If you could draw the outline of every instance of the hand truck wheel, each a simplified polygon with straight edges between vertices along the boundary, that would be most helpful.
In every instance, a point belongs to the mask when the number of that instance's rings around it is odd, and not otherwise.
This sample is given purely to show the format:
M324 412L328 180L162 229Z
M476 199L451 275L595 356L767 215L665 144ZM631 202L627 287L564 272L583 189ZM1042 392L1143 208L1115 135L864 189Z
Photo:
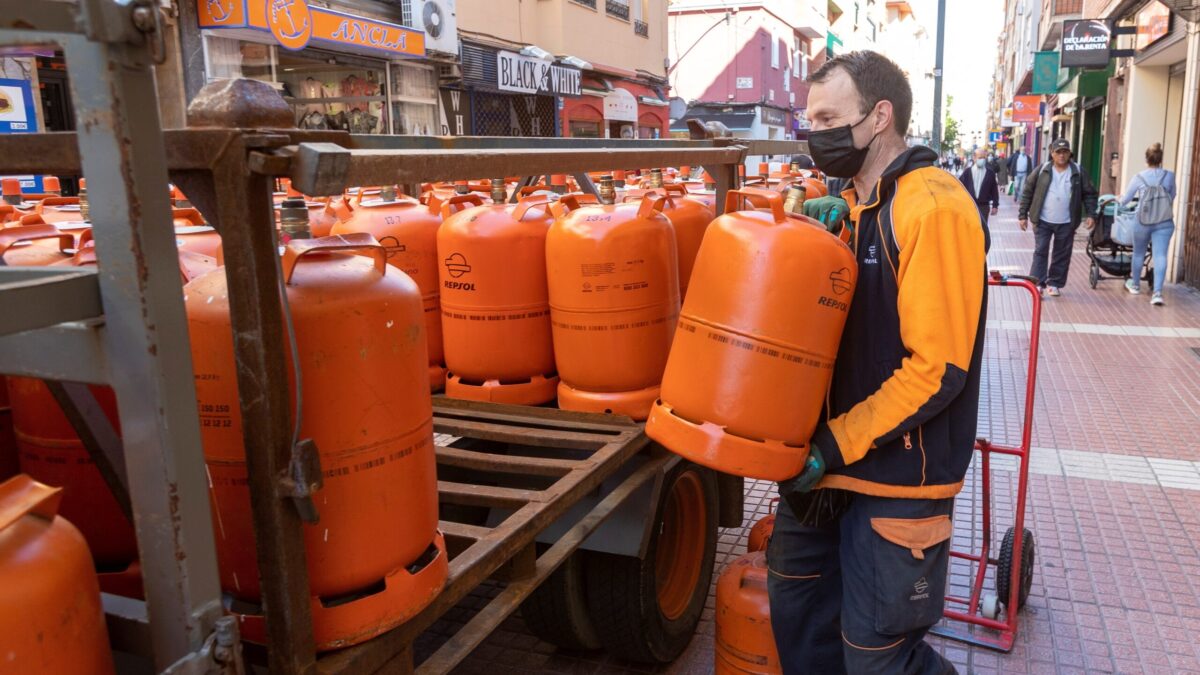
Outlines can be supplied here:
M1023 534L1020 568L1017 611L1021 610L1025 605L1031 589L1035 556L1035 544L1033 534L1029 529L1025 528ZM1015 528L1009 528L1003 539L997 565L997 594L1001 603L1006 603L1010 596L1010 583L1013 561L1015 538Z
M992 594L984 594L981 600L979 612L985 618L993 620L998 620L1000 613L1000 605L999 596Z

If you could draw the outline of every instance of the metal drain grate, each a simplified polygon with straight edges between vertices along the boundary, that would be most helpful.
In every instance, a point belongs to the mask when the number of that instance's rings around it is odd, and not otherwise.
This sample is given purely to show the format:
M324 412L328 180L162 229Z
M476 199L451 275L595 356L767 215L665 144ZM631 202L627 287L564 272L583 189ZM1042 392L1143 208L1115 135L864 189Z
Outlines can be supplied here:
M1200 359L1200 347L1192 347L1191 350L1192 350L1194 355L1199 359Z

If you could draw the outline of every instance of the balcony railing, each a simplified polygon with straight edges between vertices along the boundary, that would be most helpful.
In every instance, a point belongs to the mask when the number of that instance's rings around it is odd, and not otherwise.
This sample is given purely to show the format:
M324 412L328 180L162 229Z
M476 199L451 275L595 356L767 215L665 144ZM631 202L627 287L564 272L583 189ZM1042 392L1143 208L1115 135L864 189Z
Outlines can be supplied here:
M640 36L648 38L648 25L646 22L639 20L634 20L634 33Z
M571 0L576 3L593 9L597 9L597 4L596 0Z
M1075 14L1080 14L1083 10L1083 0L1053 0L1054 7L1053 15L1057 16Z
M628 3L617 0L606 0L606 10L607 14L625 21L629 20L630 9Z

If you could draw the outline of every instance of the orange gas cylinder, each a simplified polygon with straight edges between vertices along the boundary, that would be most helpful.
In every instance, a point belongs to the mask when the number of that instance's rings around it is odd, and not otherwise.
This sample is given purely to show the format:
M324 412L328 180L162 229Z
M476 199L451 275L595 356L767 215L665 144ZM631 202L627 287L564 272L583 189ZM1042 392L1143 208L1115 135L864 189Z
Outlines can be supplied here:
M7 379L0 375L0 482L18 473L19 468L18 461L18 454L12 420L12 412L7 389Z
M82 222L78 197L49 196L40 200L34 208L34 213L39 214L44 222L55 224L62 222Z
M755 551L738 558L728 565L717 581L716 596L715 675L777 675L783 672L772 631L767 586L768 571L765 551Z
M668 199L662 213L671 221L675 234L677 248L681 297L685 298L696 255L698 251L706 229L715 217L714 201L716 197L701 195L692 198L683 183L664 183L663 188L651 190L643 199L649 198L649 194L665 193Z
M187 251L215 258L221 246L221 238L214 228L208 225L198 210L194 208L177 209L173 213L177 248L181 253Z
M0 672L10 675L33 673L41 675L107 675L115 672L109 645L99 588L87 546L77 529L57 512L62 491L39 483L27 476L16 476L0 484L0 579L6 580L0 586Z
M318 238L329 235L333 226L337 223L348 218L350 214L348 207L344 207L345 218L341 217L338 208L330 206L334 198L306 199L306 205L308 209L310 229L314 237Z
M614 206L612 181L602 182L601 204L580 207L578 198L569 194L550 207L556 218L548 234L546 245L547 274L555 356L561 381L558 390L558 402L562 409L614 413L644 420L657 396L680 305L677 255L673 228L661 212L666 200L662 197Z
M671 450L695 462L730 474L776 481L799 474L807 455L807 443L815 428L825 398L858 270L851 249L814 220L784 212L782 195L773 191L748 188L727 193L726 213L715 220L705 233L664 376L661 399L654 407L646 428L648 435ZM767 202L769 210L740 210L748 200Z
M772 507L771 513L757 521L752 527L747 536L747 552L766 551L773 529L776 517L776 505L779 498L774 498L771 503Z
M438 530L437 480L432 434L432 416L420 291L410 278L386 265L387 250L367 233L293 240L286 247L282 267L300 358L298 370L302 412L301 438L311 438L319 452L324 484L313 497L320 521L304 528L314 632L318 649L333 649L364 641L406 620L427 605L441 589L449 569L443 539ZM260 600L259 573L256 562L225 272L224 267L193 280L184 289L214 517L222 587L235 598L253 604ZM265 621L261 615L245 614L241 624L244 637L257 643L265 640Z
M75 239L72 235L60 232L54 225L43 224L11 226L0 229L0 264L12 266L44 266L70 259L71 251L75 245ZM48 241L58 246L36 245L40 242Z
M100 571L118 573L127 570L137 559L138 552L134 531L75 431L47 387L41 380L22 377L9 377L8 384L21 471L44 483L64 488L61 513L78 527L87 541ZM120 431L115 395L109 387L92 386L92 391L109 421Z
M483 205L478 195L453 196L442 208L444 220L438 232L439 273L442 285L441 309L447 369L446 394L451 397L538 406L555 398L559 379L555 372L546 275L546 235L550 224L549 195L542 193L524 197L515 205L502 204ZM459 204L475 206L452 213Z
M0 180L0 195L2 195L3 202L15 206L21 206L25 200L23 196L19 179L15 178L5 178Z
M442 221L441 212L442 200L433 195L425 205L411 198L377 199L366 199L355 205L351 218L330 228L333 235L363 232L370 234L386 248L389 263L411 277L416 283L422 294L425 314L429 364L429 382L432 391L442 390L445 380L445 374L438 271L437 232Z

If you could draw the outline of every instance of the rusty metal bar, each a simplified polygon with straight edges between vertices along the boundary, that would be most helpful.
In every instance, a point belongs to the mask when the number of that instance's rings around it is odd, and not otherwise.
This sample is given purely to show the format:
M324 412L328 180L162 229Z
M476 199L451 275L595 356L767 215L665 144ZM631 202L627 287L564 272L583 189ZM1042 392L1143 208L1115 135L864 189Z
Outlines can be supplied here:
M79 383L48 380L43 382L72 426L127 519L133 523L133 514L128 489L128 478L121 439L88 385Z
M479 506L506 509L518 509L532 502L542 502L544 498L540 491L442 481L438 481L439 499L446 503L468 506Z
M550 144L541 149L487 150L369 150L308 146L303 145L293 148L289 147L251 162L253 170L271 173L284 169L297 189L307 194L334 194L336 185L370 185L459 179L480 176L529 175L543 173L572 173L610 169L615 166L642 166L668 164L737 164L746 156L741 145L722 148L688 148L673 150L631 149L591 150L557 149ZM291 159L284 165L279 158Z
M147 602L155 665L161 670L195 655L222 616L211 518L204 476L192 367L167 190L166 160L158 114L152 59L148 48L117 41L129 35L132 4L84 0L73 5L82 16L82 31L98 42L76 35L55 36L73 73L70 83L78 125L76 154L92 194L91 212L105 325L99 333L118 404L126 469ZM55 158L23 151L20 157L4 157L4 164L35 159L53 163ZM4 16L13 3L4 3Z
M437 464L496 473L559 477L563 476L575 470L591 463L584 461L496 454L456 448L437 447Z
M0 337L70 321L78 321L99 317L103 312L97 275L94 269L6 267L0 259Z
M486 440L531 446L570 449L597 450L611 439L584 432L532 429L480 421L460 420L448 420L439 418L434 421L437 432Z
M441 521L438 528L447 536L451 536L474 541L479 541L491 534L492 529L490 528L449 521Z
M269 643L268 658L271 672L282 675L304 674L314 672L315 655L306 558L300 518L291 504L278 497L277 484L291 457L291 409L285 353L285 345L270 178L246 170L247 139L235 135L214 163L212 174L180 173L176 179L184 191L222 235L238 381L245 449L258 565L262 581L262 599Z

